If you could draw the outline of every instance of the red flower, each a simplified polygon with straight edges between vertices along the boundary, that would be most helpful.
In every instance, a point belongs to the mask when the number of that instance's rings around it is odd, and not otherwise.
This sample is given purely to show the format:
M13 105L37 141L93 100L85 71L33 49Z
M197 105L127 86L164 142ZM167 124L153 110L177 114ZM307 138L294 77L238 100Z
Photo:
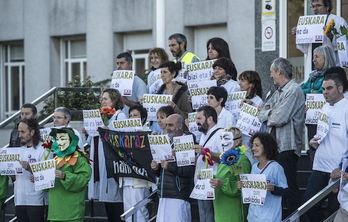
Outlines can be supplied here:
M117 111L113 108L109 107L103 107L100 109L101 113L102 114L103 114L107 116L111 116L115 114L116 112Z
M43 148L47 149L51 149L51 147L53 143L53 141L44 141L46 142L42 144Z

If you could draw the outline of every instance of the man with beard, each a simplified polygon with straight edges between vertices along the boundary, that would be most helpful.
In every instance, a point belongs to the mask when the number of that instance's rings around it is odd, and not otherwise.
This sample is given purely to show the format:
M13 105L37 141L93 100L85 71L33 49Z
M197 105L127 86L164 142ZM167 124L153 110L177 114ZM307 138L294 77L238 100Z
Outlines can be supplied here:
M35 185L33 182L33 177L31 169L29 163L34 163L39 162L43 160L44 156L48 155L47 151L41 146L43 142L40 142L40 133L38 124L36 119L23 119L19 121L18 127L19 137L21 141L21 159L20 163L24 169L23 174L19 175L16 175L16 180L14 184L14 192L15 196L14 200L17 219L20 222L32 221L39 222L44 222L44 205L47 204L47 193L42 191L35 191Z
M196 122L198 127L198 130L203 133L201 137L199 145L195 145L195 151L198 155L198 158L196 162L195 183L196 183L199 176L200 170L205 169L205 163L202 159L203 155L207 152L209 152L211 156L213 161L213 165L208 165L208 168L213 168L213 173L216 174L217 169L220 162L219 157L220 153L223 151L221 145L220 137L222 129L217 127L217 114L214 108L210 106L202 106L197 111L197 118ZM200 220L202 222L209 222L214 221L214 215L213 200L198 200L198 204Z
M180 61L184 62L183 66L184 65L196 62L198 62L201 60L196 55L192 53L187 51L187 41L186 37L182 34L178 33L174 33L176 34L173 34L168 38L169 42L169 47L172 54L175 57L174 62Z
M191 212L190 203L188 202L190 194L193 188L194 165L178 167L176 162L171 162L162 160L160 164L153 160L151 161L151 167L157 177L159 177L158 185L159 205L156 220L159 222L184 221L191 222ZM183 117L178 114L171 114L166 120L167 133L172 143L173 137L184 135L184 127L185 123Z

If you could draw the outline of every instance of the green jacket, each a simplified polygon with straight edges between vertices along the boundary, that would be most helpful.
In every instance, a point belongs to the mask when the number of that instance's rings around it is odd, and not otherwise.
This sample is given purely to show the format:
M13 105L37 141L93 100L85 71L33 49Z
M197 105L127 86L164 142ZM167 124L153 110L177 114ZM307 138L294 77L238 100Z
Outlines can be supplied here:
M324 78L324 72L325 74L324 70L314 81L315 82L311 82L311 80L312 72L310 75L307 81L301 86L302 90L306 96L306 94L311 94L313 89L314 90L315 90L317 94L322 94L322 85Z

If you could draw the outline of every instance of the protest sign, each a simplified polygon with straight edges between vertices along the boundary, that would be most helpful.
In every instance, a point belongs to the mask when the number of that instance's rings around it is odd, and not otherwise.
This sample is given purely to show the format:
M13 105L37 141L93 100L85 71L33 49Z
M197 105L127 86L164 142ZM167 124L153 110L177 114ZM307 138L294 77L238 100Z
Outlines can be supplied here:
M196 142L199 142L200 140L200 138L202 134L202 132L198 131L198 126L196 122L197 116L197 112L191 112L193 113L188 113L189 130L192 133L196 136Z
M246 91L239 91L241 92L237 92L230 94L228 94L227 100L225 104L225 109L232 113L233 116L235 120L235 122L237 122L239 115L241 105L240 107L240 105L242 100L245 99L246 95Z
M172 150L168 135L148 135L149 142L153 160L154 160L158 163L162 162L160 161L163 160L168 160L172 161Z
M240 129L243 134L251 136L260 130L262 124L259 120L258 115L258 108L245 103L244 103L240 111L236 126L237 127Z
M53 188L55 184L55 172L54 174L55 168L55 159L50 159L52 160L48 160L34 163L29 163L30 166L34 177L35 189L35 191L37 191L45 189Z
M214 178L213 177L213 169L211 168L207 169L203 169L198 172L199 174L199 178L196 183L190 195L190 198L202 200L213 200L215 199L214 188L211 187L210 183L210 179Z
M187 75L187 82L197 82L210 80L213 75L213 69L212 67L214 63L217 60L209 60L207 61L197 62L188 64L186 65Z
M39 129L40 131L40 135L41 141L45 142L48 141L52 141L54 140L52 136L49 135L51 131L51 128L42 128L44 129Z
M93 136L91 137L98 136L99 134L98 130L97 132L98 127L103 127L104 125L103 121L101 117L101 114L99 109L94 109L96 110L83 110L83 115L84 127L89 136Z
M121 131L125 132L126 131L131 132L142 130L142 126L141 119L139 118L130 118L132 119L128 119L118 120L112 121L112 123L116 131Z
M133 85L135 72L130 70L117 70L119 71L114 71L112 77L110 89L111 88L117 89L120 92L122 96L131 96L133 92L132 91L132 87Z
M143 106L147 110L148 114L147 120L150 121L157 121L156 114L157 111L160 107L169 105L168 104L168 102L172 100L172 95L151 94L150 94L144 94L143 99L144 97Z
M266 199L267 189L266 185L267 187L266 175L264 174L240 174L240 180L243 185L242 190L242 195L243 203L245 204L247 203L259 205L264 205Z
M160 68L153 71L151 71L148 77L149 94L156 94L158 90L163 83L161 76L161 70Z
M10 148L4 148L0 149L0 174L3 175L18 175L23 174L24 170L19 162L20 160L21 162L21 151L20 153L21 148L12 147Z
M217 84L216 80L206 80L208 81L194 82L188 82L188 87L191 97L192 107L195 111L196 110L201 107L204 106L208 105L207 97L207 93L211 86L217 86Z
M148 181L155 182L155 176L152 172L150 165L152 159L147 132L121 132L104 129L100 128L99 130L103 145L107 174L107 178L115 178L117 182L120 177L131 177L148 180Z
M323 96L323 94L306 94L306 100L305 104L307 109L306 114L305 124L317 124L318 120L318 114L319 112L326 103L325 99Z
M174 137L173 139L174 143L174 147L176 158L176 160L178 167L191 165L195 165L195 154L193 136L191 135L183 135L185 136Z
M344 36L339 37L336 42L337 42L337 50L339 58L341 68L342 67L348 67L348 52L347 43L347 39L346 35L342 35Z
M323 28L326 24L326 19L327 15L312 15L308 16L300 16L297 24L296 33L296 44L317 43L322 43L323 41L324 34L323 33Z
M325 113L323 111L319 111L318 113L318 117L317 130L315 137L319 138L319 143L324 139L327 134L329 130L330 117Z

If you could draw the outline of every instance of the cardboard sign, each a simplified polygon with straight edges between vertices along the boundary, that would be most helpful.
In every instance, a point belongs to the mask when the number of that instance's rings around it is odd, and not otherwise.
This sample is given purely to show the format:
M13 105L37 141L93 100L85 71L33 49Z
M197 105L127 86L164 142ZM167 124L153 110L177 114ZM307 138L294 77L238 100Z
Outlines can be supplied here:
M130 70L119 70L113 72L111 84L110 88L112 88L116 89L120 92L122 96L132 96L132 89L134 80L135 72Z
M46 141L52 141L54 140L52 136L49 135L51 131L51 128L42 128L44 129L40 129L40 133L41 141L45 142Z
M153 160L154 160L158 163L162 162L160 161L163 160L168 160L168 156L170 158L172 158L172 150L168 135L148 135L149 142Z
M205 61L188 64L186 65L186 69L188 73L187 76L187 82L195 82L206 81L210 80L213 75L213 69L212 67L214 63L217 60L207 60L209 61Z
M172 95L151 94L150 94L144 94L143 99L144 97L143 106L147 110L148 114L147 120L150 121L157 121L156 114L157 111L160 107L169 105L168 104L168 102L172 100Z
M211 86L217 86L217 84L216 80L208 80L206 81L202 81L198 83L199 82L188 83L188 86L191 97L192 107L195 111L196 110L201 107L204 106L208 105L207 97L207 93Z
M320 111L318 112L318 116L317 131L315 137L319 138L320 139L319 142L323 140L327 134L329 130L330 118L327 114L322 111Z
M37 191L52 188L55 186L55 174L54 172L56 167L55 166L55 159L50 159L52 160L48 160L34 163L29 163L30 167L34 176L35 190Z
M197 112L191 112L193 113L188 113L189 129L189 131L195 135L196 137L196 141L199 142L200 140L201 134L202 136L202 132L198 131L198 126L196 122L197 116Z
M251 136L253 135L261 129L262 124L259 120L258 115L258 108L245 103L244 103L240 111L238 120L236 126L240 129L243 134Z
M326 103L325 99L323 95L324 94L306 94L306 102L305 102L307 109L308 107L306 114L305 124L317 124L318 120L318 114L319 112Z
M174 143L174 147L176 158L177 166L179 167L191 165L195 165L195 154L193 136L191 135L186 135L184 136L174 137L173 139Z
M132 119L128 119L118 120L112 121L112 123L116 131L122 131L126 132L126 131L130 132L134 132L137 131L142 130L142 123L140 118L130 118Z
M149 94L156 94L158 90L163 83L163 82L161 78L161 69L157 69L155 70L150 72L149 76L148 77Z
M336 42L337 42L337 50L340 62L340 66L343 67L348 67L348 52L347 43L347 39L346 35L342 35L344 36L339 37Z
M190 195L190 198L202 200L213 200L215 199L214 188L213 189L210 185L210 179L214 178L213 177L213 169L211 168L207 169L203 169L197 173L199 173L199 178L196 183Z
M21 151L20 153L21 148L19 147L12 147L10 148L4 148L0 149L0 174L3 175L19 175L23 174L24 170L19 162L20 160L21 162Z
M94 137L99 135L99 132L97 131L98 127L100 127L104 126L104 124L102 120L100 110L98 109L94 109L96 110L83 110L83 115L84 127L88 134L89 135Z
M300 16L297 24L296 35L296 44L318 43L322 43L324 38L323 29L325 25L325 23L327 15L312 15L308 16Z
M242 191L242 195L243 203L245 204L247 203L259 205L264 205L266 197L267 191L266 185L267 187L266 175L264 174L240 174L240 180L243 185Z
M239 114L241 106L241 104L240 106L242 100L245 99L247 91L240 91L240 92L236 92L231 94L228 94L227 100L225 104L225 109L232 113L232 114L235 119L235 121L236 123L239 117Z

